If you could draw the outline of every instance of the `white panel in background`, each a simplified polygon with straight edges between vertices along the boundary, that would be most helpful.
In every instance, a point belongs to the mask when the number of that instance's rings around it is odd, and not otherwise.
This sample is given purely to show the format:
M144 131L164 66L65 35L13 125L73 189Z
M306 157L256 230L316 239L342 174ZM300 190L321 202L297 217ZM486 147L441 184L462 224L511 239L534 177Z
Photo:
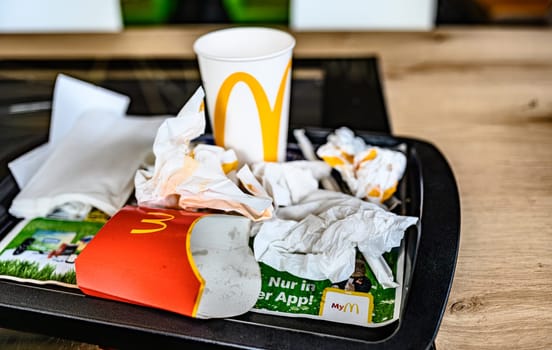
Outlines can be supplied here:
M409 30L416 31L431 30L434 26L436 14L436 0L342 0L338 1L332 0L290 0L290 27L294 30L348 31L359 30Z
M0 0L0 33L43 33L96 32L117 32L123 28L120 0Z

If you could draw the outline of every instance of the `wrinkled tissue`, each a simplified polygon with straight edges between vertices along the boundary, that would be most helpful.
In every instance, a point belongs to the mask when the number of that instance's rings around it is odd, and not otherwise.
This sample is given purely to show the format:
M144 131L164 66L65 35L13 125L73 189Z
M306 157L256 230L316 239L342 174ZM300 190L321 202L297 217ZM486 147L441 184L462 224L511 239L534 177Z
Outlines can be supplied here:
M273 219L255 224L252 233L255 237L254 242L254 253L257 260L263 262L280 271L286 271L297 276L313 280L329 280L334 283L346 280L354 271L356 248L362 253L383 288L393 288L398 286L389 267L381 255L400 245L406 229L417 222L417 218L397 215L375 204L343 193L324 190L315 190L305 197L299 204L278 208Z
M210 209L239 213L255 221L268 219L272 217L275 205L287 205L298 201L309 191L318 187L318 177L327 175L332 170L323 161L315 162L262 163L252 164L252 169L246 164L236 172L239 162L234 151L214 145L202 144L194 144L194 140L205 132L204 93L200 87L182 109L176 117L167 119L159 129L154 142L153 151L156 158L154 166L137 172L135 177L136 197L139 205L192 210Z

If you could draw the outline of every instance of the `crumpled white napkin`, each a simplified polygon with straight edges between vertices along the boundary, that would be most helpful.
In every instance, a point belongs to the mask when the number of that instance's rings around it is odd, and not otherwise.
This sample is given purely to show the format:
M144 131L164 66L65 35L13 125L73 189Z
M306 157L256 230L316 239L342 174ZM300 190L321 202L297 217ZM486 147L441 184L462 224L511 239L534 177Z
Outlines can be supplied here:
M297 276L313 280L323 280L328 279L333 282L339 282L348 278L354 271L356 248L363 254L379 281L385 288L397 286L386 264L381 266L381 255L395 247L399 246L406 229L417 222L418 218L396 215L372 203L339 192L318 190L309 194L298 204L280 208L276 211L273 219L255 224L251 233L255 235L254 246L254 253L257 260L265 263L280 271L286 271Z
M256 197L243 192L225 173L225 168L233 169L225 165L238 164L233 151L211 145L199 145L194 148L190 142L204 133L205 125L205 118L203 106L204 91L200 87L186 104L176 117L167 119L159 129L154 144L153 150L156 157L154 169L142 170L138 171L135 178L136 196L139 205L187 209L215 209L230 212L237 212L253 220L263 220L272 216L272 199L267 197Z
M16 217L30 218L44 216L56 207L68 203L81 203L93 206L110 215L114 214L125 204L133 190L133 178L136 171L150 154L155 132L165 117L125 117L111 111L101 110L88 110L81 115L66 136L57 143L52 152L33 177L22 189L13 201L9 211Z
M291 161L286 163L264 162L254 163L252 173L257 177L268 194L273 198L275 206L286 206L300 202L306 196L319 188L319 180L328 176L332 168L322 161Z

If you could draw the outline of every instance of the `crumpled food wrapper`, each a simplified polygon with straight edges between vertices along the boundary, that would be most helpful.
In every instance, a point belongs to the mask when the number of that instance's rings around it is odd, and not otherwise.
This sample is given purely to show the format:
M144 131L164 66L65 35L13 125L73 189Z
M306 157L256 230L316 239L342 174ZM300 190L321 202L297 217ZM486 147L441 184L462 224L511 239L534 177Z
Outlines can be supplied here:
M175 118L168 118L160 127L154 142L153 150L156 157L153 169L143 169L138 171L135 177L136 197L139 205L192 210L205 209L212 209L239 213L253 220L260 220L272 217L273 207L271 198L255 196L245 193L225 174L234 170L238 163L236 156L232 150L226 150L218 146L201 144L194 147L192 141L204 133L205 125L205 118L203 104L204 92L200 87Z
M317 190L309 194L298 204L277 209L274 218L254 225L251 233L255 235L254 252L257 261L263 262L280 271L286 271L296 276L313 280L329 280L335 283L345 280L353 273L357 248L364 256L379 282L386 288L398 286L389 268L382 257L383 253L399 246L406 229L417 222L417 217L400 216L386 210L377 205L343 193L323 190Z
M319 157L338 171L354 196L366 199L373 202L382 203L392 197L396 190L398 184L404 173L406 166L406 157L402 152L368 145L359 137L355 137L354 132L346 127L338 128L333 134L328 136L327 143L318 148L316 152Z

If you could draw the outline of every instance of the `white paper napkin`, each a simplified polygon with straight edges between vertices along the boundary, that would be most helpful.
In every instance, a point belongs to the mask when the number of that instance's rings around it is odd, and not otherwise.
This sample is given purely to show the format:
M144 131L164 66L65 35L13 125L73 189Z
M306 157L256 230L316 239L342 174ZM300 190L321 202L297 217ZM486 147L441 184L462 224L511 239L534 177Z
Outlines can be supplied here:
M103 88L59 73L56 79L54 90L48 142L26 153L8 164L10 170L20 188L24 187L38 170L55 147L68 133L75 123L85 111L92 109L101 109L118 115L123 118L130 102L129 97Z
M9 211L13 216L29 218L47 215L56 206L71 202L79 202L91 205L111 215L115 214L125 203L132 192L134 174L150 153L157 128L166 117L124 117L112 111L100 110L87 110L75 123L73 127L57 145L41 167L15 198Z

